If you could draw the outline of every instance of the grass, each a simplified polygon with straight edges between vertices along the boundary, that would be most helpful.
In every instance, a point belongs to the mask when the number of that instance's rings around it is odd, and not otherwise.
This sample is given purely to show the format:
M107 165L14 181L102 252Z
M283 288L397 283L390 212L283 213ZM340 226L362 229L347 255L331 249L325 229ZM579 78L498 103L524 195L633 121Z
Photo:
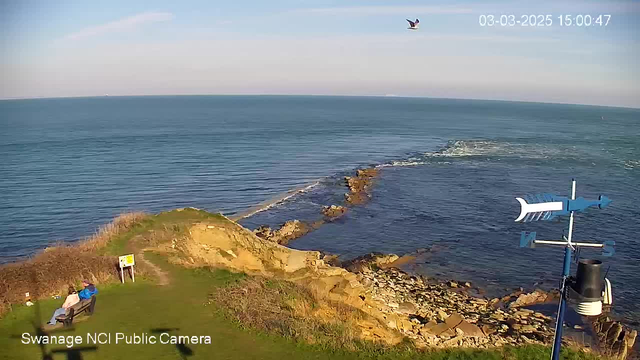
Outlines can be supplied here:
M169 263L166 257L146 251L145 256L169 275L170 285L157 286L151 277L136 277L137 282L99 284L100 292L97 298L96 311L91 317L82 316L69 331L58 328L52 330L44 329L52 335L80 335L84 341L80 347L69 350L63 345L49 345L44 348L31 344L21 344L21 335L26 332L35 335L37 325L46 322L61 300L43 299L30 308L19 304L0 321L0 354L8 359L43 359L45 354L51 354L53 359L335 359L460 359L471 360L508 359L549 359L549 348L535 346L489 350L455 350L418 352L407 342L390 349L349 338L349 325L340 323L340 318L353 317L347 309L338 310L336 321L332 323L316 323L304 317L313 311L318 302L306 290L282 281L251 277L219 269L201 268L185 268ZM118 233L98 249L105 255L119 254L140 249L151 243L168 241L183 234L186 224L201 220L220 221L218 216L195 210L182 210L146 217L124 232ZM86 344L87 333L116 333L157 335L157 331L166 331L174 335L209 335L213 344L178 345L166 344L146 345ZM593 357L563 349L563 359L587 360ZM276 322L269 323L264 311L277 311ZM243 288L249 288L250 296L242 297Z
M11 309L12 304L25 302L25 293L29 291L31 299L43 299L58 294L65 294L69 284L78 287L83 279L88 279L96 284L104 284L120 282L116 256L136 252L144 247L151 246L184 235L189 224L197 221L222 219L221 215L195 209L189 209L175 210L154 215L147 215L143 213L126 213L117 217L110 223L102 227L93 235L82 241L69 245L61 244L48 248L26 261L0 266L0 317ZM136 268L136 274L139 278L147 275L144 263Z
M26 261L0 266L0 316L10 309L11 304L25 302L25 293L29 292L32 299L39 299L56 294L66 294L67 285L79 285L84 278L96 283L105 283L117 281L117 259L113 256L100 251L114 238L128 233L148 216L141 213L121 214L112 222L100 228L98 232L84 241L71 245L60 244L56 246L48 248Z
M74 328L68 332L52 332L51 335L81 335L86 342L86 333L110 333L123 332L127 334L153 333L154 329L169 329L170 334L183 335L211 335L212 344L187 345L183 347L169 344L143 345L97 345L97 348L81 352L81 358L87 360L98 359L283 359L455 359L481 360L498 359L548 359L549 349L537 346L487 351L473 350L458 350L419 353L406 344L392 349L385 349L375 346L363 346L356 351L328 346L324 343L310 344L270 331L266 331L229 320L222 309L209 302L211 294L228 293L229 289L247 281L248 276L223 270L206 268L188 269L169 264L162 256L147 253L145 256L171 275L171 285L159 287L148 281L109 285L100 289L95 314L75 323ZM23 332L34 333L33 322L45 322L61 301L45 300L39 302L40 308L20 306L0 321L0 348L8 359L43 359L41 349L35 345L25 345L20 342L20 337ZM65 359L68 355L67 348L60 345L46 347L46 352L53 352L53 359ZM591 359L584 355L564 351L565 359ZM279 282L272 282L264 288L287 294L289 290L282 292Z

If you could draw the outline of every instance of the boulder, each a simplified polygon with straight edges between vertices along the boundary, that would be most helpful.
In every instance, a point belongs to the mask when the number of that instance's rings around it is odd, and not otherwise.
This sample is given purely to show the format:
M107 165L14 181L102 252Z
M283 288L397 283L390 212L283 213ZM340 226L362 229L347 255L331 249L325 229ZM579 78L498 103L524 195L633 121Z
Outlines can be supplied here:
M637 331L629 328L618 321L613 320L606 315L602 315L593 322L593 329L597 334L601 351L612 359L619 360L624 360L628 358L634 346L637 336Z
M346 184L350 191L349 193L345 194L346 201L351 204L361 204L365 202L370 198L369 189L372 183L372 179L378 174L378 170L374 168L365 169L357 170L355 177L345 177Z
M369 168L365 169L361 169L356 172L357 177L362 178L369 178L376 177L378 174L378 169L374 168Z
M509 304L509 308L514 308L536 304L545 302L548 298L549 294L545 292L540 290L535 291L527 294L519 294L515 301L514 301Z
M410 302L404 302L399 305L397 311L404 314L414 314L418 311L418 307L414 304Z
M269 226L263 225L253 231L255 235L263 239L268 240L272 240L270 239L274 236L274 232Z
M356 273L369 270L378 268L383 267L394 262L399 259L399 256L394 254L370 253L371 254L364 255L342 263L342 267L343 267L349 271Z
M313 229L311 226L298 220L291 220L284 223L279 229L274 231L269 227L264 225L257 228L254 232L255 235L263 239L271 241L285 246L287 243L304 235Z
M452 328L456 327L464 321L464 319L461 315L457 313L453 313L452 315L446 318L445 323L451 327Z
M456 329L462 330L465 336L484 337L485 333L477 326L468 322L464 320L458 325L457 325Z
M356 205L362 204L368 201L370 197L369 195L363 192L358 192L352 193L354 192L350 193L346 193L345 195L345 199L349 204Z
M327 218L334 219L338 218L342 216L346 213L347 210L348 209L342 206L332 205L330 206L325 206L322 211L323 213Z

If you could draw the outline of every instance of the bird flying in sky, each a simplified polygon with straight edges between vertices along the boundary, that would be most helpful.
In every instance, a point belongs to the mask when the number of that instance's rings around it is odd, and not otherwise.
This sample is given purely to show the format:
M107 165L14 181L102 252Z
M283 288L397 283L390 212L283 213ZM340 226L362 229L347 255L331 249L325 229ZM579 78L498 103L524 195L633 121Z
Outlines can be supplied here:
M406 19L409 23L409 28L407 29L416 30L419 28L419 19L416 18L415 22L408 19Z

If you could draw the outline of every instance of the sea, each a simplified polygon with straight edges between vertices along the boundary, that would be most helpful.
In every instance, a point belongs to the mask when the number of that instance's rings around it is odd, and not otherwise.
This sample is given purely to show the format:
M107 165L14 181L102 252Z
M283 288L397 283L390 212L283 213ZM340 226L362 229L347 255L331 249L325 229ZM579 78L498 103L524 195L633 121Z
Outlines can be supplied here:
M640 320L640 242L640 109L499 101L388 97L273 96L156 96L148 97L104 97L19 100L0 100L0 264L24 259L53 243L80 241L119 214L128 211L158 212L183 207L194 207L235 217L248 229L263 225L275 227L292 218L310 222L322 219L322 206L345 205L345 176L353 175L356 169L374 167L381 170L371 190L371 200L364 205L351 207L346 215L290 243L292 248L322 251L348 259L372 252L419 255L406 271L443 280L469 281L490 293L503 294L520 287L549 289L557 287L562 270L563 250L557 247L520 248L521 231L535 231L539 239L560 240L568 227L567 217L522 224L514 221L520 212L516 197L544 192L568 197L573 179L577 182L577 195L592 200L603 194L614 201L607 207L576 214L574 241L615 241L615 255L604 258L598 250L583 249L580 257L600 259L612 283L615 314L636 327Z

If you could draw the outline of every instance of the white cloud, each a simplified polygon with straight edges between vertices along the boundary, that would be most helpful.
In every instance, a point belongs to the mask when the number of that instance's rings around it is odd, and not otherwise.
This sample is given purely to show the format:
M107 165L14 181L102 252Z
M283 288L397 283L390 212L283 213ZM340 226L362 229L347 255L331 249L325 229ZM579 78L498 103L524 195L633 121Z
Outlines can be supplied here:
M365 15L418 14L464 14L473 12L472 8L453 6L356 6L352 7L339 7L317 8L309 8L293 10L292 12L304 14L335 15Z
M62 39L73 40L81 39L103 34L123 31L135 28L144 24L158 22L168 21L174 18L173 13L163 12L146 12L114 21L104 24L85 28L79 31L67 35Z

